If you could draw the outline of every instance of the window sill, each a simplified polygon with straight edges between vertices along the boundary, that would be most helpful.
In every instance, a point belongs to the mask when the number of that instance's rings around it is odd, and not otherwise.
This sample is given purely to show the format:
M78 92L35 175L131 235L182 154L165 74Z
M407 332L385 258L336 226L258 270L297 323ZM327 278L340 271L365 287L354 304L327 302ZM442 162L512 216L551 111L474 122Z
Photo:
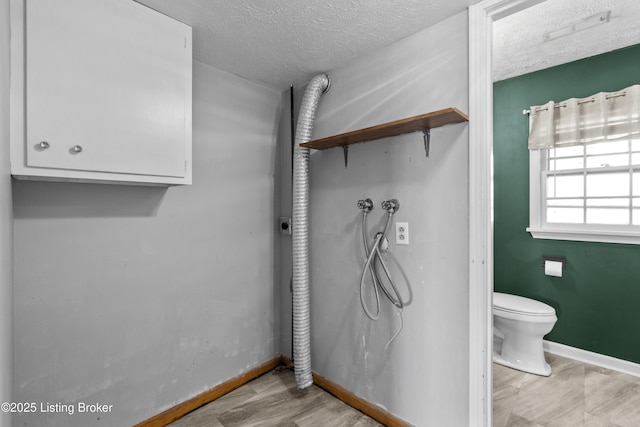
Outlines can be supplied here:
M640 244L640 232L625 232L610 230L586 230L564 229L546 229L529 227L525 230L531 234L533 238L542 239L579 241L609 243L632 244Z

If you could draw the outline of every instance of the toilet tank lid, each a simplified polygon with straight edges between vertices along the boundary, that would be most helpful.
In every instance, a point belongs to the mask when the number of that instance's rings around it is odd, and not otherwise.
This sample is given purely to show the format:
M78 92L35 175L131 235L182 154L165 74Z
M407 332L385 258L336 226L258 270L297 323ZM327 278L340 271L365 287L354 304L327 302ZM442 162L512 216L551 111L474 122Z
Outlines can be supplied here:
M539 301L515 295L494 292L493 297L493 307L506 311L518 313L526 313L536 315L544 315L555 314L555 309L548 305Z

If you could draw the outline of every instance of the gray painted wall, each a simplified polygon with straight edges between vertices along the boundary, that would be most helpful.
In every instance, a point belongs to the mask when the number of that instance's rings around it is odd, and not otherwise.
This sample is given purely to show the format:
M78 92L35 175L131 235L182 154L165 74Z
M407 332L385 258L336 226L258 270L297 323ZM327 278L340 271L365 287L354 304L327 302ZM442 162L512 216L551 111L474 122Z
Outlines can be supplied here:
M426 158L420 133L350 146L348 169L344 167L342 149L313 152L311 163L311 213L312 358L314 371L416 425L460 426L468 424L468 137L467 123L432 130L430 158ZM468 43L467 16L465 12L339 69L330 70L331 90L321 98L313 138L319 138L449 107L468 111ZM409 222L411 246L391 246L391 263L398 278L403 277L396 264L400 265L413 290L413 303L403 312L404 328L396 340L386 349L387 343L399 327L399 317L386 301L380 321L372 322L363 314L359 299L359 279L364 257L360 234L360 213L356 206L357 199L372 197L377 204L369 219L369 230L381 227L385 216L379 204L384 199L397 198L402 205L394 220ZM280 282L283 305L283 351L289 355L290 335L285 332L290 322L287 264L283 262L283 276ZM288 150L287 142L280 141L282 150Z
M13 238L10 166L9 157L9 94L10 72L10 36L9 1L1 1L0 6L0 402L12 402L12 338L13 334L12 305L12 260ZM0 426L5 427L11 426L11 418L10 414L0 412Z
M194 185L185 187L160 188L43 182L13 182L15 241L15 401L59 403L98 402L114 405L111 414L39 414L17 416L16 423L22 426L54 426L129 425L139 422L279 355L277 320L280 310L273 285L274 269L274 184L276 139L281 100L278 92L194 62L193 137ZM3 178L0 194L4 198L8 191Z
M114 405L112 413L98 417L61 414L20 416L19 425L126 425L141 421L282 353L290 355L290 237L274 237L277 216L290 214L290 158L288 91L281 94L195 62L194 67L194 186L166 188L24 182L14 182L15 226L15 400L60 403L97 401ZM417 425L467 426L468 388L468 202L467 125L434 129L430 159L425 159L420 133L351 147L349 169L344 169L341 149L314 153L312 160L312 258L314 371ZM467 111L467 19L464 13L332 72L332 90L321 99L316 138L451 106ZM359 236L360 218L354 202L363 197L374 197L378 206L371 216L370 227L379 226L383 217L379 202L395 196L403 204L396 220L411 223L411 247L392 247L392 253L412 285L414 300L404 313L404 330L388 349L383 348L398 326L397 316L387 307L377 324L365 318L358 302L358 283L362 259ZM8 165L2 160L0 186L1 206L10 207ZM10 285L11 249L2 238L1 261L10 265L1 280ZM11 234L11 212L0 211L0 228ZM0 68L1 94L7 94L8 60ZM0 34L0 51L5 58L8 33ZM0 108L3 140L7 113ZM277 131L281 142L277 156L274 148ZM10 286L0 290L10 297Z

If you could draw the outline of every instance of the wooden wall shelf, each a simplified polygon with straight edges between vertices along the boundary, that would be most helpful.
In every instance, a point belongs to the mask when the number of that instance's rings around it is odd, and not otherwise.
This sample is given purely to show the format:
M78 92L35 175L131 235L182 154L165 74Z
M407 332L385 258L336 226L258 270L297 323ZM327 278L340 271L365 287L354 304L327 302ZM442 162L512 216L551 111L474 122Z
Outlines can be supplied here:
M450 124L460 123L468 121L468 116L454 107L445 109L374 126L324 138L314 140L300 144L300 146L320 150L342 146L346 149L348 145L363 142L420 131L426 132L430 129Z

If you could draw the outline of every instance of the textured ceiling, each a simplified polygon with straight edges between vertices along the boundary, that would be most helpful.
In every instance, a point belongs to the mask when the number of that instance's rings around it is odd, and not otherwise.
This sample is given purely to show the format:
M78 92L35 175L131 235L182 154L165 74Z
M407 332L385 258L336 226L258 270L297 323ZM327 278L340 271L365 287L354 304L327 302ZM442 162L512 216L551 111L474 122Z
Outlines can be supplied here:
M394 42L465 10L479 0L276 0L136 0L139 2L187 24L193 27L193 53L196 60L251 80L263 83L280 90L308 81L315 74L341 66L354 59Z
M355 59L417 32L458 13L481 0L202 0L135 0L193 27L193 53L196 60L256 82L260 82L279 90L308 81L313 75L344 65ZM494 80L500 80L635 44L640 43L640 0L548 0L494 23ZM543 43L543 33L555 30L575 21L607 10L612 10L611 22Z
M543 69L640 43L640 0L548 0L537 5L502 19L494 23L494 60L493 69L495 81ZM552 40L543 43L543 33L553 31L580 20L610 10L611 12L610 22L605 23Z

